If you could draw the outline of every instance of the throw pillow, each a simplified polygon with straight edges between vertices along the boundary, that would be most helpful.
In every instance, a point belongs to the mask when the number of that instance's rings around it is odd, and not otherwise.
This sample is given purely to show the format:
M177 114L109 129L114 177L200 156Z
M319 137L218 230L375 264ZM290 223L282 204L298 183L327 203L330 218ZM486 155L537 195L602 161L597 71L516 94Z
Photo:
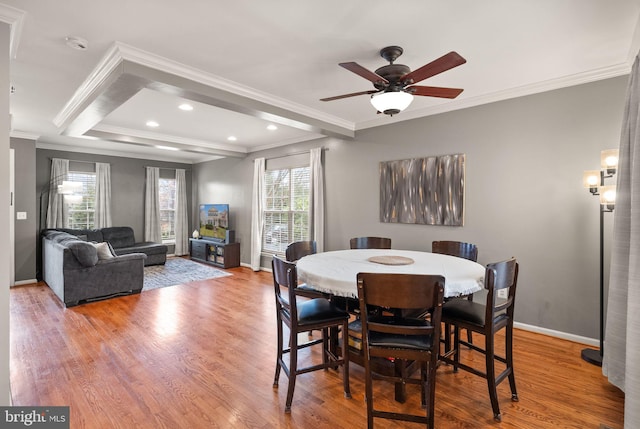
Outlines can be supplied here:
M114 256L111 251L109 244L105 242L100 242L102 243L91 243L96 247L97 253L97 255L99 260L110 259L114 257Z
M98 258L96 248L90 243L75 239L76 240L70 241L66 244L78 261L85 267L89 267L93 266L98 262Z

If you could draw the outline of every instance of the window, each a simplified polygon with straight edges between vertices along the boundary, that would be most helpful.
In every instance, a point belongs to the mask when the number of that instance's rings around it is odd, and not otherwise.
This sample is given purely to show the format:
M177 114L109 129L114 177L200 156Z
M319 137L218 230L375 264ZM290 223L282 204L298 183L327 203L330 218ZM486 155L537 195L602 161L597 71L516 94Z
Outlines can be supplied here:
M264 228L262 250L268 253L284 253L288 244L294 241L309 240L310 234L309 216L310 178L310 167L302 167L289 169L269 170L265 172Z
M93 229L95 225L94 217L95 213L95 203L96 177L95 173L79 172L70 171L68 174L68 181L82 183L82 190L72 195L67 195L64 197L68 207L68 214L66 220L67 227L73 229Z
M159 201L160 213L161 235L163 242L171 242L175 240L175 212L176 190L176 180L173 178L159 178Z

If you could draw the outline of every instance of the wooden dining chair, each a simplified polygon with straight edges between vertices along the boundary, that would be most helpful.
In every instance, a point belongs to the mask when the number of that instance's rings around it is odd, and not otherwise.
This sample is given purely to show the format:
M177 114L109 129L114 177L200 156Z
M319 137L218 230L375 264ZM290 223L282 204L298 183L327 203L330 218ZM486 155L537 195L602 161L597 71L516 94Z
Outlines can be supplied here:
M436 370L439 351L439 338L445 279L438 275L359 273L357 277L358 296L360 307L362 331L362 341L365 358L365 388L368 428L373 428L374 418L397 420L426 424L427 428L434 428ZM418 384L421 388L421 401L426 410L426 415L418 415L374 408L372 362L373 358L383 358L417 362L420 366L420 378L412 377L405 373L400 376L375 374L375 378L395 382ZM417 309L428 309L428 316L419 318L402 317L403 311L412 312ZM390 312L381 314L377 311L380 307L389 308Z
M391 239L383 237L356 237L350 239L350 249L391 249Z
M312 240L307 241L299 241L290 243L285 250L285 257L288 262L295 262L305 256L317 253L317 246L316 241ZM297 295L312 298L330 298L330 294L323 293L304 283L298 285L297 290Z
M306 241L298 241L290 243L285 250L285 256L286 260L290 262L294 262L300 259L305 256L317 253L317 245L316 241L312 240Z
M453 366L454 373L460 368L486 379L495 421L501 421L501 416L497 394L497 385L508 377L511 391L511 401L518 401L513 364L513 329L515 297L519 266L515 259L511 259L487 265L485 277L486 300L484 304L466 300L452 300L445 303L442 312L442 321L454 326L454 345L453 349L440 358ZM485 368L484 372L466 364L460 362L460 343L470 348L485 355ZM460 340L460 331L461 327L485 336L485 348ZM505 328L505 356L495 355L495 334ZM508 289L507 299L497 299L497 291ZM495 366L497 360L507 367L497 375Z
M334 329L336 333L340 327L344 337L348 330L349 314L342 310L326 299L318 298L297 302L297 276L296 265L274 256L272 260L272 268L276 301L277 321L277 359L273 386L278 387L279 378L281 367L289 378L287 395L285 407L285 414L290 412L297 375L321 369L334 368L338 366L343 366L343 381L345 397L350 398L348 341L344 338L342 342L342 356L337 356L332 350L329 340L329 328ZM298 350L319 344L322 344L322 363L302 368L298 368ZM311 330L321 330L323 338L299 344L297 334ZM289 347L284 348L283 329L285 325L290 329ZM289 364L285 363L283 354L289 354Z
M477 262L478 252L478 247L474 244L457 241L432 241L432 253L443 254L462 258ZM450 327L446 323L444 331L445 353L451 349L451 332ZM472 332L467 330L467 341L472 344ZM465 298L473 302L473 294L468 294Z

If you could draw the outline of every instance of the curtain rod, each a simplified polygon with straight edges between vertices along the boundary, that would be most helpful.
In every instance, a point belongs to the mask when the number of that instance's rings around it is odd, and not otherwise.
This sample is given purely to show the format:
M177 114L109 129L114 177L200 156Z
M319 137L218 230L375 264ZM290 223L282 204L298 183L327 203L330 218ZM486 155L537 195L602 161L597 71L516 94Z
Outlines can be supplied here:
M162 170L177 170L178 168L163 167L147 166L142 167L145 168L158 168ZM192 171L189 169L182 169L186 171Z
M311 150L305 150L303 151L289 153L279 156L269 157L265 157L265 160L269 160L282 158L304 154L309 154ZM329 148L321 148L323 152L324 151L329 151Z
M91 161L77 160L68 159L67 161L72 162L83 163L96 164L96 162L95 161ZM56 158L57 159L65 159L63 158ZM49 158L51 160L55 158L53 158Z

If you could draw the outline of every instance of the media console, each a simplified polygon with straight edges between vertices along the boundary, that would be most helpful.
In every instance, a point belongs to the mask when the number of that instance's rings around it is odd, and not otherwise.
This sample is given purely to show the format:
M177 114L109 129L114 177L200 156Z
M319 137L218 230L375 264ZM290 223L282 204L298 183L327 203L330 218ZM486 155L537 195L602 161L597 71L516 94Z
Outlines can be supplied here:
M220 242L204 239L197 239L189 238L189 249L191 259L207 263L224 268L231 268L240 266L240 243L228 243Z

